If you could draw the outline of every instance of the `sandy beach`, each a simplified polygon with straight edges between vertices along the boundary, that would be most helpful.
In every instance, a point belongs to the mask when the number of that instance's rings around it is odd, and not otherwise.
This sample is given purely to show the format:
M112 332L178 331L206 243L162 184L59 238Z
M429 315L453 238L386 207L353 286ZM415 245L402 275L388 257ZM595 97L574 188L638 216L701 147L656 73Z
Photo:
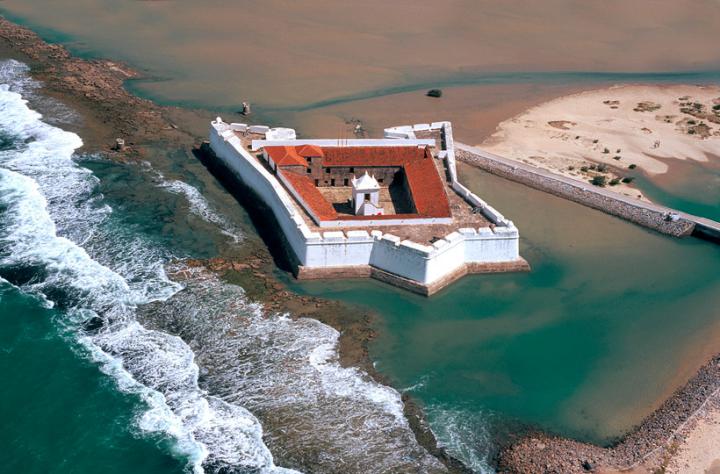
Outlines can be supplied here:
M597 180L602 184L626 195L644 199L641 192L632 186L631 172L641 172L651 177L669 172L669 160L686 160L707 161L720 145L720 88L683 85L662 86L624 85L570 95L544 103L501 123L495 132L478 146L484 149L502 156L515 159L577 179L586 181Z
M708 474L717 474L720 470L720 452L718 448L718 439L720 439L720 398L717 394L708 400L706 407L700 411L697 415L680 434L679 439L674 447L674 454L665 467L665 471L669 474L678 474L688 472L702 472Z

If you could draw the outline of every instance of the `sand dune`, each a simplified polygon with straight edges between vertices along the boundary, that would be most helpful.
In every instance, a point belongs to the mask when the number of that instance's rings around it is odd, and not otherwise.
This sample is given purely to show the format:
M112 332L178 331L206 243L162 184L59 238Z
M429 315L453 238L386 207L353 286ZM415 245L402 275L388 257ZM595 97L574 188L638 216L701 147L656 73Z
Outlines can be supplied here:
M521 114L500 124L495 132L479 146L491 152L555 171L579 179L587 180L598 175L623 178L633 169L652 175L668 173L670 159L706 161L720 152L720 88L682 85L664 86L626 85L584 92L559 98L532 108ZM639 192L621 183L615 188L625 194L638 196Z

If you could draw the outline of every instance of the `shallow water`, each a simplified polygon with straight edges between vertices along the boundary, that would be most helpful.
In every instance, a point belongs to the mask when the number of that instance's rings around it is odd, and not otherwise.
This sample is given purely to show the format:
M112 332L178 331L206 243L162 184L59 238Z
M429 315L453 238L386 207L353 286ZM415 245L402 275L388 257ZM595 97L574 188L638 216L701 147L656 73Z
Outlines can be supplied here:
M693 214L720 221L720 158L711 155L706 162L666 160L669 166L668 173L650 178L641 174L636 175L638 186L650 200Z
M641 0L630 4L619 0L583 2L582 8L573 0L554 0L533 6L519 0L478 2L455 0L439 6L425 2L369 2L340 4L326 0L296 5L282 1L247 2L191 1L117 3L110 0L41 0L25 1L7 0L0 9L3 14L38 31L44 38L65 44L75 55L125 60L148 77L127 83L132 92L165 104L211 108L231 119L248 99L253 105L253 121L294 127L304 136L351 138L357 122L372 136L380 135L385 127L399 124L452 120L457 138L471 144L480 143L502 121L542 101L584 89L622 83L720 83L720 56L716 48L720 10L713 0L697 0L684 4ZM653 192L653 182L637 181L664 204L686 204L684 211L694 206L673 196L677 193L665 186L663 192ZM714 186L714 181L700 172L677 184L690 192L690 200L703 200L700 192L692 192L699 178L702 187ZM424 91L437 86L444 89L443 99L425 98Z
M275 463L315 472L332 472L341 464L356 473L367 467L377 472L443 472L443 466L418 445L402 413L400 394L376 383L359 370L340 368L336 349L338 332L317 321L269 314L246 297L242 288L199 277L180 284L166 276L165 267L183 257L206 258L243 245L250 227L237 206L225 213L222 205L234 202L202 168L183 153L165 150L162 171L147 163L123 164L74 153L82 143L78 136L45 123L40 115L29 108L17 89L27 96L35 94L24 65L11 61L0 63L0 135L0 325L4 327L0 360L15 383L1 391L12 427L7 433L6 454L18 466L34 456L26 472L96 472L89 458L108 461L116 472L172 472L291 473ZM37 374L22 374L56 353L58 359ZM84 387L88 392L82 403L68 401ZM59 404L67 404L64 413L45 418ZM74 434L86 423L93 423L81 437ZM41 397L51 397L51 389L59 394L44 406ZM42 424L41 438L34 436L32 426ZM37 389L46 374L50 375L47 388ZM67 428L62 416L77 418ZM96 416L105 402L113 408ZM29 400L21 399L24 392L33 392ZM18 422L16 412L29 418ZM138 453L122 458L129 449Z
M582 7L572 0L552 0L536 6L518 0L482 2L456 0L439 5L427 2L385 2L339 3L326 0L297 4L277 0L257 2L190 1L117 3L110 0L43 0L23 1L7 0L0 9L8 17L30 26L46 38L66 44L75 54L127 60L149 77L129 84L135 92L163 103L207 107L233 113L245 99L253 103L256 120L289 121L305 133L322 121L324 134L342 134L351 129L342 123L349 113L376 128L401 123L408 108L435 110L434 121L447 107L424 97L424 91L432 87L446 87L465 107L451 107L452 120L475 122L484 109L526 96L531 87L591 85L633 81L701 82L718 79L720 55L714 47L720 15L715 1L694 0L691 6L643 0L628 4L619 0L584 2ZM515 99L488 86L518 86ZM383 108L383 120L373 120L371 109ZM379 96L388 106L371 104ZM460 136L474 144L476 135Z
M683 383L708 356L717 351L720 334L717 309L720 302L720 249L695 239L679 240L664 237L601 213L486 174L461 165L460 178L481 196L492 196L492 202L519 227L522 236L521 253L532 265L531 273L467 277L433 298L425 299L372 282L303 283L298 289L364 305L384 315L383 337L372 347L380 370L392 376L399 387L406 387L427 406L433 429L452 452L479 469L486 469L496 443L521 423L603 444L620 437L658 405L662 398Z
M48 385L79 421L111 403L83 438L48 435L39 443L21 422L11 436L9 457L22 459L39 450L36 473L57 465L61 456L77 461L77 472L92 472L87 452L126 472L167 472L247 463L271 466L274 455L282 466L343 466L349 473L370 466L433 466L397 418L397 395L371 384L370 399L356 396L370 383L357 374L339 371L328 348L337 336L330 328L281 318L262 319L240 289L206 281L188 284L182 292L162 274L161 264L182 256L205 257L242 247L243 239L258 239L245 214L185 152L158 151L169 164L164 169L122 167L89 157L47 175L26 172L38 185L58 234L85 251L95 267L134 305L151 304L110 315L126 324L88 341L77 321L65 328L68 309L113 309L117 301L114 289L109 300L76 288L77 276L64 274L62 286L45 284L52 265L41 258L29 269L12 261L3 272L17 287L2 286L2 313L11 334L31 331L32 345L18 337L0 363L39 358L38 340L55 341L61 383ZM579 88L616 82L717 82L720 59L716 46L718 13L716 2L698 0L688 4L554 1L531 6L524 2L450 3L440 12L437 5L316 2L313 6L273 2L146 2L11 0L3 2L3 11L79 54L127 60L152 79L130 83L131 90L164 103L202 105L231 113L247 98L255 105L255 120L295 126L306 135L347 136L356 118L372 133L399 123L452 119L459 139L476 144L500 121L535 103ZM613 440L649 412L662 397L688 377L717 343L718 249L701 242L669 240L604 215L465 168L462 179L517 223L523 236L522 253L534 267L530 274L469 277L431 300L419 298L373 282L325 282L293 286L305 291L367 305L382 314L381 338L372 346L379 368L425 403L432 428L450 451L478 471L488 471L491 454L508 433L529 424L599 442ZM709 174L691 169L684 180L646 184L659 201L713 211L713 194L692 192ZM67 203L62 189L49 185L67 170L94 183ZM230 325L216 292L237 301L243 327ZM6 394L10 397L37 389L40 380L22 372L14 374L23 388ZM119 379L117 369L87 344L128 361ZM67 381L87 383L90 395L78 405ZM25 313L49 318L36 329L16 318ZM442 100L426 98L425 89L444 87ZM235 337L216 339L215 328L221 325ZM256 439L258 423L269 425L264 440ZM43 299L62 303L58 308L43 308ZM122 385L127 373L141 385ZM368 453L352 450L361 438ZM200 404L207 417L190 416ZM59 421L42 425L52 435ZM169 398L158 409L156 392ZM222 402L203 391L214 387ZM45 118L53 124L67 111ZM7 204L22 202L23 196L11 196ZM283 420L293 420L292 430L282 426Z

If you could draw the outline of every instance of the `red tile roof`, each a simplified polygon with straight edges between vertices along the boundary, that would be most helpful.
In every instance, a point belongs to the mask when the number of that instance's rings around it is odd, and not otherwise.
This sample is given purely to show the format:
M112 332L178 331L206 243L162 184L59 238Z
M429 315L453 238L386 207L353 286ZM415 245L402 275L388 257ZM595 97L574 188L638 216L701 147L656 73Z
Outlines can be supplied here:
M316 145L307 144L296 147L296 150L299 155L303 157L324 157L323 151L320 147Z
M284 146L272 146L264 148L276 166L299 165L307 167L307 160L298 154L296 147Z
M404 169L411 195L417 212L412 214L406 214L375 216L339 216L331 204L327 202L309 178L294 173L279 170L312 209L316 216L322 220L360 220L401 218L405 219L451 217L451 213L442 178L438 172L429 149L425 147L410 146L384 147L318 147L310 144L295 147L265 147L277 166L301 164L307 166L306 160L300 156L322 156L322 167L387 167L396 166ZM293 158L288 156L297 156L303 163ZM279 156L283 163L279 162L274 156ZM291 149L283 152L274 149Z
M338 220L338 215L333 207L323 196L311 180L310 178L290 171L278 170L282 175L292 186L302 198L308 206L310 206L313 212L321 221L334 220Z
M410 161L420 160L425 157L426 149L415 146L394 147L388 146L381 146L377 147L327 147L323 148L324 155L323 166L373 166L377 167L388 166L402 166Z

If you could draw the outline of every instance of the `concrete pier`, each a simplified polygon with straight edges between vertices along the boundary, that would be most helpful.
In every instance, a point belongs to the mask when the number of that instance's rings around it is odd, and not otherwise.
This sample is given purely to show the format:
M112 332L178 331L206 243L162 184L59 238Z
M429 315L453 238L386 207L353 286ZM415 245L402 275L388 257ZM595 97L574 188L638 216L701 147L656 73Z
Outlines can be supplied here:
M695 227L692 235L700 238L718 243L720 243L720 223L717 222L710 219L688 215L690 218L694 218L695 223Z
M696 216L663 206L638 200L588 183L570 178L530 165L489 153L478 148L455 142L457 158L491 173L610 214L662 233L678 237L690 235L720 244L720 223L707 218Z

